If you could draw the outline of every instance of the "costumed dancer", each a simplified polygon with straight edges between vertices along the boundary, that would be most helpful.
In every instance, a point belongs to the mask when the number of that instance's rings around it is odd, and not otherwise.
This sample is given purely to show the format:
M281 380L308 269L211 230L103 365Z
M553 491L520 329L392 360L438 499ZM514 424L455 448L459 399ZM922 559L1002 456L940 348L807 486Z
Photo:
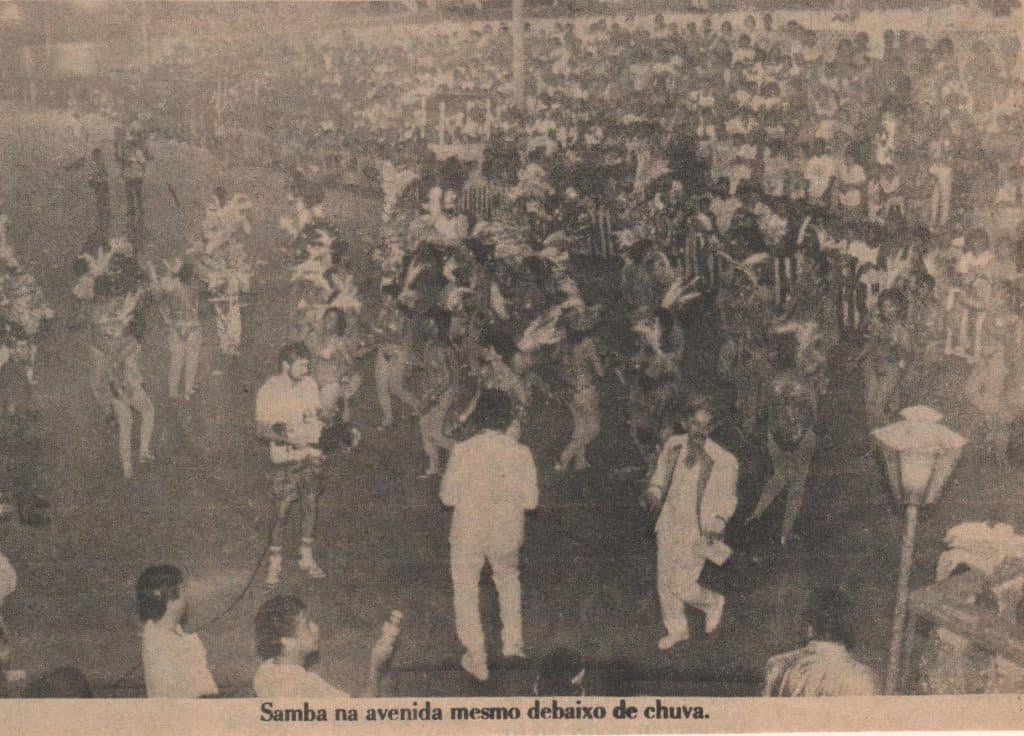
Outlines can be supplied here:
M419 411L419 403L406 387L405 381L409 360L409 328L408 317L399 301L400 285L388 284L382 288L383 302L373 327L374 332L378 338L378 349L375 367L375 380L378 400L381 408L381 429L392 426L394 420L392 397L396 397L414 412Z
M792 531L801 508L812 456L816 446L816 437L813 427L816 417L817 405L814 391L797 373L787 372L776 377L772 382L769 409L768 447L772 465L772 474L763 487L756 506L746 523L759 519L779 495L785 490L787 494L781 533L781 543L784 547L792 536Z
M197 271L206 284L211 295L209 301L214 305L215 321L221 353L230 356L238 356L240 349L242 334L242 325L240 296L250 290L253 275L244 240L252 231L247 215L253 204L245 194L234 194L229 199L224 187L218 187L207 206L202 226L204 242L195 244L191 250L197 265Z
M313 360L313 376L319 386L321 414L329 425L338 419L347 423L350 418L349 402L362 385L362 377L353 364L362 354L352 338L348 320L344 311L336 307L328 307L323 313L319 329L313 334L309 345Z
M155 459L150 448L155 420L155 412L152 401L145 389L140 365L142 324L136 309L143 294L141 289L121 297L118 285L108 273L96 280L95 287L96 302L94 313L96 340L91 349L93 356L93 392L102 405L111 409L117 422L119 433L119 451L124 477L129 480L133 477L133 438L134 412L138 412L141 419L139 447L139 461L145 463Z
M194 393L200 352L202 344L202 329L199 317L199 294L195 282L194 265L189 262L169 264L167 276L159 277L154 268L150 265L150 278L162 317L168 329L168 347L170 356L168 370L168 394L172 400L178 399L180 387L184 400L188 401Z
M571 462L575 471L589 468L585 451L600 433L600 407L596 383L605 373L592 332L596 320L592 311L575 313L569 320L566 338L563 361L566 372L572 384L572 397L570 401L570 410L573 422L572 438L560 454L554 470L561 472L568 468Z
M24 335L27 342L27 353L25 357L25 372L29 383L35 384L34 370L40 333L53 318L55 313L48 303L36 279L24 270L6 239L7 215L0 215L0 316L9 323L17 326Z
M420 404L421 408L419 422L422 444L429 464L420 478L432 477L440 473L439 450L451 451L454 441L445 435L446 419L454 402L458 368L456 354L448 339L449 331L449 319L447 313L439 312L427 318L424 326L423 367L424 383Z
M903 293L896 291L884 291L879 297L879 319L871 324L871 331L867 343L858 357L858 362L862 362L865 388L865 404L869 429L879 427L886 423L895 409L911 349L911 338L905 322L907 305Z

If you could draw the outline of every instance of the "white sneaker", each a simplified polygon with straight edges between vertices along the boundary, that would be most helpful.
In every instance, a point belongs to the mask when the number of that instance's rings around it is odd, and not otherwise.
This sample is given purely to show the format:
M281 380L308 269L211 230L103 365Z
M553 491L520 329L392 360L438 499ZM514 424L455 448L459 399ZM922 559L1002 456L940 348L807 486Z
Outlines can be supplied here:
M719 603L716 608L706 614L705 627L705 633L712 634L718 627L722 618L726 601L724 596L719 596Z
M486 662L486 656L483 654L474 654L467 652L462 656L460 664L462 668L471 676L479 682L486 682L489 678L489 673Z
M304 571L310 578L317 579L321 579L326 578L327 575L325 571L321 569L315 560L311 557L301 557L298 566L300 570Z
M660 639L657 644L659 650L666 651L671 649L681 642L688 640L688 635L684 634L680 635L676 634L668 634Z

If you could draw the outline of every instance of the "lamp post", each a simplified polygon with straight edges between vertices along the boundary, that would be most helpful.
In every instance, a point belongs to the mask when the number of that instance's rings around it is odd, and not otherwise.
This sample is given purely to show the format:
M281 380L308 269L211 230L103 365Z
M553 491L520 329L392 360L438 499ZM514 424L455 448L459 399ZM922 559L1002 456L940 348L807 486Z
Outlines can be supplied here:
M910 575L913 559L919 506L928 506L937 501L945 484L957 463L966 439L939 423L943 415L929 407L917 406L902 410L901 420L871 432L882 453L890 489L897 503L905 506L905 520L885 691L887 695L895 694L898 687L908 604Z

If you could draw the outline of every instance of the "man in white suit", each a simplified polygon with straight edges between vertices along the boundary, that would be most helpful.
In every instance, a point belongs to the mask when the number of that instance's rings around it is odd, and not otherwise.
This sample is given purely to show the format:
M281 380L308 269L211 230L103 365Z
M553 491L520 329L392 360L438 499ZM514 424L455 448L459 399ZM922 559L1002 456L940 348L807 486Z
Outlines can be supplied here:
M698 580L707 558L714 559L726 549L721 540L726 524L735 511L738 464L735 456L708 438L714 422L709 401L702 399L694 402L686 421L686 433L671 435L662 448L650 485L640 500L646 507L659 514L656 526L658 590L663 620L668 633L657 642L660 650L668 650L689 637L685 606L689 604L702 610L705 615L705 631L710 634L719 626L725 604L725 596L699 586Z

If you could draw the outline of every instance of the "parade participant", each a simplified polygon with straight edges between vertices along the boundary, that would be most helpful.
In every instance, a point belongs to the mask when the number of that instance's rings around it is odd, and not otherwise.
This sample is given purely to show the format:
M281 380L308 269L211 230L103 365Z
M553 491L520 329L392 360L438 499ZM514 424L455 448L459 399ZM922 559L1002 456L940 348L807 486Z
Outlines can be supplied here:
M512 401L512 420L507 432L515 441L520 438L522 430L522 421L527 409L528 393L521 376L513 367L518 354L515 340L508 331L497 325L490 325L481 334L481 349L476 369L478 388L468 407L461 412L458 419L459 425L465 425L474 410L483 390L496 390L508 394Z
M965 248L957 263L956 270L960 286L953 301L953 311L959 316L958 337L959 354L972 362L977 358L980 343L978 338L979 328L984 324L987 298L983 295L990 291L991 277L1000 270L1000 264L991 246L988 234L984 229L974 228L966 234L964 242ZM947 345L953 346L952 334L947 339Z
M685 423L686 433L673 435L664 443L650 485L642 497L642 504L656 515L658 590L663 620L667 634L658 641L658 649L667 650L689 637L685 606L690 604L705 612L705 633L713 633L720 623L726 602L724 596L699 586L698 580L706 560L712 559L720 564L721 537L735 509L738 464L734 456L709 438L714 422L710 401L702 397L694 398Z
M24 336L26 351L23 356L23 365L30 384L35 384L34 369L38 347L39 334L55 315L36 279L24 269L6 239L7 216L0 215L0 317L12 325L16 325Z
M202 331L199 319L199 295L195 285L194 266L186 261L179 266L177 270L166 277L160 278L152 268L150 277L164 321L168 328L168 340L169 356L168 391L171 399L177 399L179 387L183 388L183 398L187 402L194 394L200 350L202 343Z
M906 313L906 299L900 291L885 291L880 294L878 302L879 319L871 323L869 340L855 361L863 363L865 390L864 398L868 424L870 428L880 427L888 421L897 404L901 385L911 348L911 339L905 323Z
M670 336L680 334L672 327L668 335L662 325L666 319L671 320L670 314L660 309L657 316L644 316L632 326L632 332L640 336L633 355L629 359L624 376L628 394L628 409L627 424L631 437L644 465L644 471L649 472L653 467L659 443L666 428L666 419L672 406L678 398L680 383L680 369L672 340Z
M582 470L588 467L586 452L588 445L595 440L600 432L600 409L596 383L604 374L604 368L598 354L596 341L591 333L594 326L594 317L583 312L570 321L564 348L563 363L572 386L572 396L570 403L573 427L571 440L560 454L555 467L557 473L567 469L571 462L575 470Z
M139 449L139 460L144 463L154 460L150 447L155 421L155 408L145 388L140 364L142 327L141 318L136 310L143 292L138 290L123 297L118 296L116 284L108 274L96 280L95 291L97 303L94 309L94 321L96 329L96 342L91 348L93 360L91 382L94 394L101 405L111 410L117 423L119 438L118 446L124 477L130 481L133 476L133 436L134 412L138 412L141 419Z
M39 458L42 451L39 434L35 428L33 398L25 367L29 351L27 336L15 325L8 325L0 350L0 520L16 518L23 524L30 526L45 526L51 520L48 511L50 504L40 496L40 475Z
M456 354L448 339L448 319L446 313L438 313L430 316L425 322L423 338L424 342L422 364L424 383L419 404L421 408L419 422L422 444L429 463L420 478L432 477L440 472L438 449L451 450L454 443L444 432L449 411L454 401L457 376Z
M763 486L757 504L747 520L747 524L760 518L781 492L787 491L786 503L781 532L781 543L784 547L792 537L792 531L801 508L811 461L817 442L813 427L816 417L816 398L813 390L798 374L785 372L772 381L769 408L768 447L772 466L772 474Z
M880 694L877 676L869 667L853 658L849 651L854 643L851 603L845 594L835 589L815 590L803 615L808 644L803 648L773 656L768 660L763 696L770 697L870 696Z
M215 320L221 352L229 356L239 356L242 334L241 295L250 290L253 273L246 250L244 238L252 232L247 215L252 206L249 198L241 194L236 194L229 198L224 187L217 187L215 195L207 204L202 225L203 239L189 249L197 264L197 271L211 293L210 301L214 304Z
M459 244L468 237L469 233L468 219L465 215L458 212L458 192L452 189L445 189L442 199L440 215L435 219L434 226L445 244L453 246Z
M758 204L762 193L759 186L745 181L740 187L737 192L741 205L733 215L727 234L727 239L735 249L736 253L743 256L766 251L766 243L760 216L758 209Z
M336 418L346 421L350 418L349 402L361 386L363 376L355 369L354 361L362 355L349 336L349 324L344 312L336 307L329 307L324 311L319 330L312 337L309 346L313 359L313 377L319 388L321 415L327 423Z
M142 644L143 669L147 696L151 698L195 698L218 695L218 689L208 667L206 650L198 635L185 633L183 626L187 623L188 612L187 585L180 569L170 565L158 565L146 569L139 577L135 587L139 617L143 621Z
M261 662L253 678L253 689L258 698L350 698L349 694L331 685L307 667L319 652L319 627L312 618L304 602L297 596L272 596L260 606L255 618L255 632L256 650ZM401 614L396 610L382 628L382 634L371 649L369 671L363 697L378 697L380 693L380 681L393 656L400 631Z
M686 276L699 276L701 289L704 293L713 296L717 293L720 283L721 274L720 259L718 254L720 235L715 215L711 208L712 201L710 196L704 195L697 198L697 211L693 217L689 218L687 232L684 239L685 247L684 271Z
M144 228L143 184L149 156L139 121L134 121L129 128L129 136L125 148L122 169L126 193L127 221L127 231L133 243L141 244Z
M431 189L424 213L417 218L410 226L410 236L414 243L433 243L447 250L460 245L469 235L469 225L467 216L458 212L458 193L455 189L435 187Z
M461 666L478 681L489 679L483 629L480 621L479 598L479 575L485 562L490 564L500 606L502 648L504 657L525 657L522 629L521 594L519 575L519 556L524 537L525 512L536 508L538 501L536 469L530 450L508 433L513 419L511 398L505 392L484 389L479 396L473 415L474 424L481 431L469 439L454 446L442 481L440 495L442 503L454 509L450 530L451 564L456 630L465 652L461 659Z
M396 284L382 288L383 303L372 328L379 338L377 357L375 367L375 380L378 400L382 413L380 429L392 426L394 419L392 404L392 396L397 397L414 412L419 412L419 403L406 387L405 380L409 359L409 351L410 329L407 315L398 300L399 288Z
M984 278L975 282L987 288L977 290L980 304L983 293L986 317L976 338L978 358L972 367L964 388L965 395L983 417L985 448L1000 461L1005 461L1011 423L1022 404L1019 361L1024 325L1013 309L1012 289L1004 281L988 287Z
M257 392L255 409L257 436L269 444L272 473L272 491L275 510L270 543L266 584L273 587L281 581L284 526L293 503L301 500L302 522L299 568L312 578L318 579L327 576L314 559L313 550L323 454L317 445L324 425L319 418L320 396L316 381L309 375L311 354L303 343L288 343L282 347L278 358L279 373L268 379Z
M928 222L931 228L935 230L946 225L950 214L949 210L952 196L953 176L953 171L947 147L948 142L944 140L932 141L930 148L932 163L928 170L933 180Z

